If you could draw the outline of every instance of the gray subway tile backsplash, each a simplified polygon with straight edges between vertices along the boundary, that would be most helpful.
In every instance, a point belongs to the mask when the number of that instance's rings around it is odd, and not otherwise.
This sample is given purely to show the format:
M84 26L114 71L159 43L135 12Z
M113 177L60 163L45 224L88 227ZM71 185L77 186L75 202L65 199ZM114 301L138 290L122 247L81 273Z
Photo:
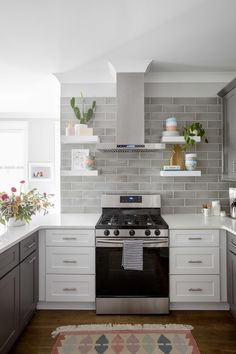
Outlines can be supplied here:
M178 123L178 128L181 132L183 125L198 121L202 123L210 143L202 142L195 147L189 149L188 152L198 152L198 166L202 171L202 177L175 177L165 178L160 176L160 170L164 164L169 164L169 159L171 155L171 146L166 145L166 150L154 152L116 153L96 151L94 145L61 145L61 169L70 169L71 163L71 149L82 148L89 148L95 156L100 174L96 177L61 177L61 207L63 213L97 213L101 212L100 201L102 193L157 193L161 194L163 213L193 213L201 211L201 205L204 201L209 202L214 199L220 199L222 204L227 207L228 199L228 189L231 184L227 182L221 182L222 138L222 101L216 97L145 97L145 134L146 141L159 142L162 131L165 127L165 119L171 116L176 116ZM97 102L97 108L94 118L89 122L89 126L94 128L94 134L100 136L102 142L116 142L116 98L110 97L98 97ZM77 123L69 104L70 97L61 97L61 131L64 136L66 124L69 118L75 123ZM94 98L87 98L88 105Z

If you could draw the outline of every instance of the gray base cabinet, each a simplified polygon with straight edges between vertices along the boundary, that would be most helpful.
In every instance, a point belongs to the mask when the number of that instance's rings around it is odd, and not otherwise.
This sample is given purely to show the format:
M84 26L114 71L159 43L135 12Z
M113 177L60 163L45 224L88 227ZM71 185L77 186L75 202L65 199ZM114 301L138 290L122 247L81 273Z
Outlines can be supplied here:
M37 251L35 251L23 261L21 262L20 267L20 330L24 329L31 317L35 310L38 299L38 255Z
M0 256L0 354L7 354L15 341L27 324L35 310L38 299L38 242L37 233L34 233L23 241L4 252Z
M19 331L19 266L17 266L0 280L0 354L6 354L14 343L18 335Z
M236 236L229 234L228 241L228 299L230 306L231 311L235 318L236 318Z

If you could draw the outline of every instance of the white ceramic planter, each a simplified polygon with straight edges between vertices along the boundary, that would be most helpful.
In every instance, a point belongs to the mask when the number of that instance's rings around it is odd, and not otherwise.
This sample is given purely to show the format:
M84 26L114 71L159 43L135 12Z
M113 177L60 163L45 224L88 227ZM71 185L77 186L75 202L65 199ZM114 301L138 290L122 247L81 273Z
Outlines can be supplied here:
M197 154L193 153L191 154L186 154L185 157L185 164L186 170L191 171L192 171L196 170L197 166Z
M9 219L7 223L7 226L12 227L24 226L25 225L25 221L21 220L17 220L15 219L17 218L13 217Z
M86 128L89 126L86 124L76 124L74 125L75 131L75 135L78 136L80 135L80 128Z

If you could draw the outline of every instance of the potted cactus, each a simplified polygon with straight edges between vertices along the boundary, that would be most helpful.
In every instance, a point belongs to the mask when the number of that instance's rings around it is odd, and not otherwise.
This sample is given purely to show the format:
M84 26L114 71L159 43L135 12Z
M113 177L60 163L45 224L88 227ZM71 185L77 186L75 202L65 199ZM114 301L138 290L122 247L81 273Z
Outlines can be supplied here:
M80 128L84 127L88 127L86 123L91 119L94 114L96 107L96 101L94 101L92 102L92 106L87 110L85 109L86 103L83 95L81 91L82 104L81 111L79 107L75 105L75 97L72 97L70 101L70 104L72 109L74 113L76 118L79 120L79 124L75 124L75 135L80 135Z

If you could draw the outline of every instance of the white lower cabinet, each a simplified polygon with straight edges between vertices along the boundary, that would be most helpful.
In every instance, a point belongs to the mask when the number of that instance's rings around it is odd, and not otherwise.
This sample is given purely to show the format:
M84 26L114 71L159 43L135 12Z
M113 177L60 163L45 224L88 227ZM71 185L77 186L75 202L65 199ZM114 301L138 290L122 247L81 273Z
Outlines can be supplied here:
M46 304L47 308L50 308L50 304L59 303L63 309L63 304L75 303L82 306L95 302L95 231L90 229L86 230L76 229L51 229L45 231L44 239L41 243L41 264L45 258L45 267L42 263L42 271L44 271L44 281L42 275L40 282L41 286L40 295L40 302Z
M170 285L171 301L178 302L220 302L220 282L219 275L196 275L192 276L186 275L170 275Z
M170 274L219 274L219 247L211 248L213 247L200 248L202 247L194 247L190 248L188 247L184 248L180 247L179 248L170 248L170 260L171 258L170 267Z
M170 302L175 303L216 303L221 301L220 266L220 237L219 230L170 230Z
M46 252L46 264L47 264L46 268L47 274L53 273L58 274L95 274L95 260L94 247L47 247Z
M61 302L95 302L95 275L58 275L54 274L54 275L47 274L46 279L46 301Z

